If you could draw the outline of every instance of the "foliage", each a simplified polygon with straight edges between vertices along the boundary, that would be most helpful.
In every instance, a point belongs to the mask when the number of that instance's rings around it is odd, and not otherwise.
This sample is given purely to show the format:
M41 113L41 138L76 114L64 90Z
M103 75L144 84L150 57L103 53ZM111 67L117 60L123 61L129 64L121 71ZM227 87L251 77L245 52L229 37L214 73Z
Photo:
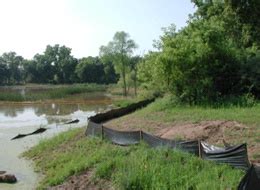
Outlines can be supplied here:
M22 74L23 70L22 65L23 59L20 55L19 57L15 52L7 52L9 53L4 53L0 58L0 75L1 73L0 80L0 84L3 83L8 83L12 84L17 82L18 83L22 83L23 79L22 78Z
M79 60L79 64L76 67L76 71L75 71L80 81L80 82L89 83L100 83L98 84L104 83L108 84L109 83L115 83L117 80L117 76L113 67L110 63L104 64L101 61L98 57L86 57L88 58L83 58Z
M68 176L79 173L85 170L95 171L91 179L95 181L102 179L110 180L119 189L174 189L178 187L178 189L189 189L189 187L193 189L219 189L236 188L244 172L231 168L225 165L217 165L213 163L202 160L194 156L176 151L165 149L150 149L145 145L141 145L130 147L120 147L96 138L88 138L82 135L84 129L76 129L60 134L52 139L43 141L38 145L25 153L24 155L28 157L33 158L36 163L37 169L45 173L44 177L40 183L39 189L44 189L50 186L61 184Z
M115 69L118 74L119 72L121 79L122 77L123 85L123 92L126 97L127 95L127 86L126 77L128 72L129 74L130 64L130 58L133 52L133 51L137 46L135 42L131 39L130 38L129 34L123 31L119 32L116 32L114 36L112 41L109 42L107 46L101 46L100 49L100 56L106 63L106 61L110 61L115 65Z
M0 84L4 85L8 85L26 83L42 83L65 84L75 83L80 82L104 84L115 83L118 81L118 76L115 72L114 67L111 62L103 62L97 57L93 57L83 58L79 60L75 58L71 55L71 49L65 46L61 46L57 44L53 46L47 45L47 46L43 54L37 54L31 59L25 59L18 55L14 52L4 53L0 58Z
M159 51L157 52L151 52L145 56L144 60L140 66L138 75L140 80L144 82L144 85L151 86L155 88L162 87L165 91L169 91L182 101L190 104L200 104L207 102L216 102L229 99L233 97L245 96L247 94L252 94L256 97L259 97L259 81L260 66L259 57L259 45L257 35L260 29L252 25L252 23L258 23L257 14L259 14L253 6L260 4L255 1L249 1L245 7L242 2L238 3L218 0L214 1L193 0L198 8L194 15L190 16L187 26L177 32L174 24L168 27L163 29L163 34L155 45ZM247 20L243 19L248 10L253 10L253 16Z

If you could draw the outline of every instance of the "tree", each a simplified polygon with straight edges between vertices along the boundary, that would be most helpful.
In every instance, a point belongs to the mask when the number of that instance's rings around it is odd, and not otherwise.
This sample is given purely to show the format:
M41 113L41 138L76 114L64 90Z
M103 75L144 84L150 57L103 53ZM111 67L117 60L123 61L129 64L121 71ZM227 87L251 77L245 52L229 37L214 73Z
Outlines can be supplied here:
M109 42L107 46L101 46L100 49L100 56L103 60L108 61L108 60L112 61L115 67L116 72L118 72L123 82L123 92L124 96L127 96L127 92L126 75L129 71L129 68L130 58L133 53L133 50L138 47L137 46L135 42L131 39L130 38L129 34L123 31L119 32L116 32L114 36L112 41Z
M86 58L82 58L77 66L75 71L77 75L80 80L80 82L93 83L99 83L99 84L104 82L104 78L105 74L104 71L104 67L99 58L97 57L92 57L90 56Z
M70 83L74 81L76 76L74 72L77 64L77 59L73 58L71 54L71 49L65 46L61 46L57 44L53 46L48 45L44 53L45 58L47 62L53 66L54 72L53 80L57 83Z
M1 56L0 59L0 84L4 84L7 83L9 76L9 71L6 64L2 61Z
M135 97L137 94L137 71L138 65L141 61L143 59L139 56L135 56L131 58L130 61L131 77L131 81L132 79L134 83L134 87Z
M23 58L22 56L18 56L15 52L7 52L9 53L4 53L2 56L1 61L3 65L6 65L8 71L4 72L7 74L5 75L7 78L7 83L11 83L11 84L15 83L19 83L22 82L22 77L23 79L22 72L22 66Z

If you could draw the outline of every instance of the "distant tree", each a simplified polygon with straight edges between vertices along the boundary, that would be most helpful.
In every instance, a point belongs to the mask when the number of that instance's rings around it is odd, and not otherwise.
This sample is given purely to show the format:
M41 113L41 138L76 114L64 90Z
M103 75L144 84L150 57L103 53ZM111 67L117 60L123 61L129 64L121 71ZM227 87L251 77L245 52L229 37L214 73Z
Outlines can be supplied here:
M102 60L102 62L104 66L104 71L105 75L104 77L104 81L106 84L113 83L117 83L119 79L119 74L116 73L114 66L112 62L112 61L103 62Z
M71 49L65 46L61 46L57 44L53 46L48 45L44 53L44 56L47 62L53 66L54 71L53 81L57 83L70 83L74 81L76 76L74 72L77 64L77 59L74 58L71 54Z
M3 62L1 56L0 59L0 84L6 84L8 80L9 76L9 71L7 65Z
M104 83L104 75L105 75L104 71L104 67L99 58L97 57L91 57L91 56L89 57L80 59L75 71L80 81L80 82L93 83Z
M101 46L100 49L100 56L103 60L108 61L112 61L115 66L115 70L119 73L121 78L122 78L123 84L123 92L124 96L127 96L127 92L126 75L129 71L129 67L130 61L129 61L134 49L138 47L137 46L135 42L131 39L130 38L129 34L123 31L119 32L116 32L114 36L112 41L109 42L107 46Z
M23 76L22 75L22 66L23 58L22 56L18 56L15 52L7 52L9 53L4 53L1 58L1 62L3 66L4 64L8 71L4 72L6 73L5 77L7 77L7 83L12 84L17 83L21 83L22 81Z

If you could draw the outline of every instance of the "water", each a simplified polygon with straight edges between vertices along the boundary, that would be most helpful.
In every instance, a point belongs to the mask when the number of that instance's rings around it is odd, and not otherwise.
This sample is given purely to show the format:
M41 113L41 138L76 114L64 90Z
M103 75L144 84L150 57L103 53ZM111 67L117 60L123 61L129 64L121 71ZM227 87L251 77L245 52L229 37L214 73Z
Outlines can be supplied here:
M74 96L73 98L60 100L40 102L41 103L0 103L0 171L5 171L16 176L18 180L18 182L14 184L0 184L0 190L30 190L35 188L41 176L38 173L34 172L32 162L21 157L21 153L33 146L37 144L40 140L45 139L64 131L77 127L82 127L86 126L88 117L89 117L102 110L106 109L111 103L110 98L100 93L89 93L88 95ZM24 138L11 141L10 139L20 133L28 133L32 132L41 126L49 129L44 133L30 136ZM78 118L80 122L76 124L64 125L64 123Z

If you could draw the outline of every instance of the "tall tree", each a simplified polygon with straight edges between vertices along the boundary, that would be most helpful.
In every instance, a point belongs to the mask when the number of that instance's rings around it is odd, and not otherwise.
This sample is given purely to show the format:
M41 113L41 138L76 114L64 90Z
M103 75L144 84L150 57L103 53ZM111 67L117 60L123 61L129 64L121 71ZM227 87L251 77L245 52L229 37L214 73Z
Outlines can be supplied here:
M45 58L47 61L49 65L50 63L53 67L54 65L54 76L53 80L58 83L71 83L75 78L76 77L75 72L74 73L77 63L77 59L74 58L71 54L71 49L65 46L61 46L57 44L53 46L48 45L44 53Z
M116 32L114 36L112 41L109 42L107 46L101 46L100 49L100 57L104 60L111 60L115 66L116 72L118 72L123 82L123 92L124 96L127 96L127 92L126 75L128 71L129 73L129 67L130 61L129 61L134 49L137 48L137 44L131 39L130 38L129 34L123 31L119 32Z
M8 72L8 83L18 83L22 82L22 67L23 57L21 56L19 56L14 52L3 53L1 60L2 64L5 64L7 66Z

